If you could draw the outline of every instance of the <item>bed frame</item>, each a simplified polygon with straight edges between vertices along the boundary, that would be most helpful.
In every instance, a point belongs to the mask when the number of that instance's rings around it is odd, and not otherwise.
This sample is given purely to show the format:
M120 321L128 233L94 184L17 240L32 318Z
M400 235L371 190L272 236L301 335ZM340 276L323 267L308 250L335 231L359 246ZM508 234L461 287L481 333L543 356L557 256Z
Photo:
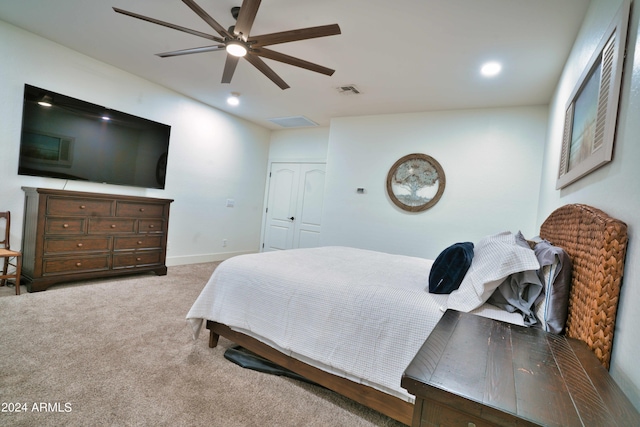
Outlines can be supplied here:
M570 204L557 209L542 223L539 236L566 250L571 259L573 267L566 335L583 341L592 349L603 366L609 369L617 308L627 244L627 225L599 210L583 204ZM358 383L330 374L288 356L253 338L233 330L225 325L207 320L207 327L210 331L209 347L214 348L220 335L267 359L312 381L384 414L407 425L411 425L414 405L399 398Z

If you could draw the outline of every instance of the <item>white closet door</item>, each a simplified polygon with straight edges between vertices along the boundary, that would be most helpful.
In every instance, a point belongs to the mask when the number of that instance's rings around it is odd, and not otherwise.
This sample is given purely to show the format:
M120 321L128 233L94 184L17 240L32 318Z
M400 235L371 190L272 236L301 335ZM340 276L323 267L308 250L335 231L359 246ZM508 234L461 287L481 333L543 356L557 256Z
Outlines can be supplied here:
M262 251L281 250L295 248L315 247L319 245L320 237L325 175L325 164L307 163L273 163L271 168L265 227L265 238Z
M325 164L300 164L300 171L296 214L294 224L294 238L293 247L300 248L317 247L320 243L321 219L322 213L325 178Z

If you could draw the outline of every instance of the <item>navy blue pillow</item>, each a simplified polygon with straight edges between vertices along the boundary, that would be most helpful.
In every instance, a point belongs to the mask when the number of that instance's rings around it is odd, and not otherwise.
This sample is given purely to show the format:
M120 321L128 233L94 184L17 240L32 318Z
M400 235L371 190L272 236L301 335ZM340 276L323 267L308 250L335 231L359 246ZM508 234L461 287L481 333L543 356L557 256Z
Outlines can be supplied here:
M429 277L429 292L439 294L448 294L459 288L462 281L471 264L474 253L474 244L470 242L456 243L448 247L439 254L432 266Z

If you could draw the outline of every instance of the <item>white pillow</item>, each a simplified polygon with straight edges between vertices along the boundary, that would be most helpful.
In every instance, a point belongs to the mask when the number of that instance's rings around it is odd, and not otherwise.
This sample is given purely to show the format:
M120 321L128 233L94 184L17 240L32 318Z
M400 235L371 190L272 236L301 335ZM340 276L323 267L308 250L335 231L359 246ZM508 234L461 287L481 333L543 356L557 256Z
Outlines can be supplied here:
M529 270L538 270L540 266L534 251L517 243L517 235L507 231L483 238L474 246L474 256L470 267L459 288L450 294L448 300L448 308L464 312L468 312L484 304L499 285L511 274Z

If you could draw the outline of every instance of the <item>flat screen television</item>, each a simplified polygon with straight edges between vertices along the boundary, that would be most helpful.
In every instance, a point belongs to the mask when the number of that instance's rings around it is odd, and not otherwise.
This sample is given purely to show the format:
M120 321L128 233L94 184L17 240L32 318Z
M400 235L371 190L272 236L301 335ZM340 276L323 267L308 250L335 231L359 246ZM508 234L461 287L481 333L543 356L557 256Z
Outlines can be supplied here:
M23 115L18 174L149 188L164 189L166 167L170 136L170 126L94 104L30 85L25 84L23 104Z

